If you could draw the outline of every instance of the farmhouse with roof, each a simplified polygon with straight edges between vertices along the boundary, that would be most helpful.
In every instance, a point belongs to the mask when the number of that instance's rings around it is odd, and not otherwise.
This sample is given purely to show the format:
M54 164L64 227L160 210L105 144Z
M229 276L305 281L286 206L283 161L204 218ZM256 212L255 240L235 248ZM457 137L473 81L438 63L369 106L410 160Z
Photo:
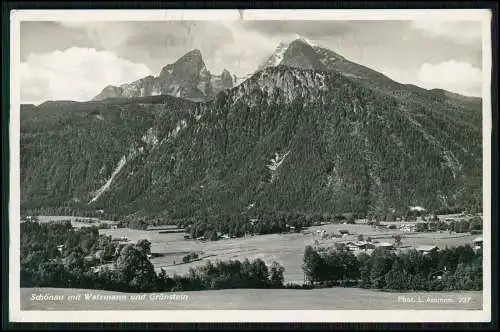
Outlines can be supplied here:
M474 250L481 250L483 247L483 237L481 236L476 238L473 241L474 246Z

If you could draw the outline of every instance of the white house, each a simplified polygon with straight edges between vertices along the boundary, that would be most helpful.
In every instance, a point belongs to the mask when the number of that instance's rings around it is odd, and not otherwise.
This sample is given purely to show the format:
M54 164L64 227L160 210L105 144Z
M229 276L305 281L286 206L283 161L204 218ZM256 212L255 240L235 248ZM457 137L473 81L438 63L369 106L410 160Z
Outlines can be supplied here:
M369 249L374 249L375 247L375 245L371 243L364 241L358 241L356 242L347 242L346 245L348 249L348 250L355 251L365 251Z
M423 253L424 255L429 253L430 252L435 249L440 249L435 245L424 245L416 248L416 250Z
M390 250L394 249L394 245L390 243L386 242L381 242L383 243L376 243L375 246L377 248L383 248L389 250Z
M478 237L473 240L474 248L476 250L481 250L483 246L483 237L481 236L482 237Z

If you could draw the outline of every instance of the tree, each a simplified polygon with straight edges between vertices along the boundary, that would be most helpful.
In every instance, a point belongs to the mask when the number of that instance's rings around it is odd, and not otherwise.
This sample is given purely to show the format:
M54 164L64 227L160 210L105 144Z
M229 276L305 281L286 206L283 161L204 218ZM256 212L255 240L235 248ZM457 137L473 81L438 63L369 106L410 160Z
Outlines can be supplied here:
M358 279L360 274L359 269L359 264L358 260L355 255L351 252L350 251L346 251L346 252L341 253L341 261L344 272L342 275L343 280L344 279L351 280L356 280Z
M429 228L429 227L428 223L417 223L416 226L416 232L427 232Z
M251 267L251 275L254 282L255 282L255 286L259 286L267 284L269 276L269 272L267 266L264 261L258 258L252 262Z
M402 235L400 234L394 234L393 236L395 245L399 247L402 243Z
M273 261L273 262L270 269L270 280L271 286L276 287L280 287L283 285L284 279L284 274L285 268L275 261Z
M84 263L84 254L83 250L79 247L75 247L70 253L64 260L65 262L65 266L69 269L79 268L83 269Z
M152 264L147 257L144 251L132 245L127 245L122 251L116 263L116 267L118 272L120 282L128 286L129 290L140 291L152 290L154 288L156 281L156 275Z
M212 229L208 230L204 233L204 236L207 240L214 241L218 240L218 236L216 231Z
M483 226L482 218L480 217L473 217L469 222L469 232L479 231L482 230Z
M362 251L357 258L358 259L358 263L360 276L360 287L363 288L370 288L371 286L371 267L372 261L371 256L363 252Z
M372 254L371 265L370 277L370 281L371 287L380 289L385 287L385 275L391 268L394 258L393 254L385 250L376 249Z
M321 268L323 264L323 261L319 254L316 252L312 246L308 245L305 249L302 268L305 274L306 279L312 284L317 281L318 281L320 273Z
M148 240L146 239L142 239L137 242L136 247L140 250L146 255L150 255L151 253L151 242Z
M403 268L401 264L400 259L396 258L389 272L385 276L385 285L386 289L395 290L405 290L410 287L409 282L409 276Z
M358 241L364 241L364 235L363 234L359 234L357 238L358 238Z

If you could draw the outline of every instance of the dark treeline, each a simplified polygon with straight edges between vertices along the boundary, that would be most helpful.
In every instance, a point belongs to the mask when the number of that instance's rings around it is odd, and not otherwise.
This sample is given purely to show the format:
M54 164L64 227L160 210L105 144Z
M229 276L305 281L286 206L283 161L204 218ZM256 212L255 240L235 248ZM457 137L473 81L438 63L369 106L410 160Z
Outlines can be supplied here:
M71 274L74 278L65 279L71 284L78 281L83 273L95 265L113 261L117 258L116 251L118 243L109 236L100 235L96 226L74 229L69 221L50 223L42 223L27 221L20 224L21 233L20 245L21 283L43 283L47 280L49 284L57 283L63 272Z
M242 214L218 216L211 216L205 215L179 221L179 226L184 227L189 234L194 238L203 236L208 240L214 240L218 239L218 234L225 234L231 237L243 237L245 234L258 235L291 232L299 232L308 227L320 225L324 223L332 223L346 221L350 223L354 223L354 214L317 214L295 213L259 213L252 217Z
M454 220L448 222L437 220L432 221L428 222L416 223L416 231L419 232L445 231L452 231L456 233L462 233L481 234L483 227L483 221L481 217L477 216L468 220L464 219Z
M379 89L387 84L349 78L334 72L321 74L325 81L319 82L314 71L285 67L262 70L238 88L222 93L210 103L196 104L173 100L161 105L154 99L143 102L119 100L87 103L56 102L21 112L21 206L26 209L46 206L101 209L125 219L141 216L147 221L159 215L174 221L204 210L210 215L259 211L352 212L382 216L388 208L394 208L398 214L410 205L417 204L433 211L444 207L452 212L480 210L482 206L481 173L481 109L463 101L452 101L447 97L438 103L433 93L420 91L418 96L400 98ZM91 204L92 196L111 176L123 156L128 156L132 150L133 154L115 179L112 187ZM285 157L278 171L268 168L276 153ZM165 141L182 119L188 125ZM152 149L149 142L153 131L159 143ZM286 81L287 89L268 89L274 84L281 86ZM388 184L383 188L372 185L379 182ZM450 152L455 160L450 163L447 157Z
M307 285L283 285L284 269L279 263L274 262L268 267L262 259L239 261L207 261L204 265L190 269L188 274L169 276L164 269L157 274L149 258L151 254L151 243L147 240L121 245L108 236L99 235L96 227L72 228L70 222L41 224L28 221L21 223L21 287L64 287L97 289L132 292L199 290L234 288L301 288L345 286L392 290L482 290L482 252L474 250L467 245L423 254L415 250L398 253L377 248L371 255L362 252L356 256L351 251L317 249L307 246L305 250L303 268ZM185 257L186 262L198 258L193 254Z
M114 213L104 212L97 210L93 209L93 210L71 206L62 206L60 207L54 207L32 208L23 209L23 215L30 216L44 215L67 216L74 216L90 218L98 218L102 220L118 221L120 218L120 216Z
M335 285L347 285L368 288L392 290L414 290L431 291L454 290L482 290L482 251L475 251L468 245L440 250L432 250L427 255L413 249L406 252L395 253L384 249L377 249L370 255L361 252L357 257L350 251L337 250L323 251L307 246L304 253L304 261L303 268L307 281L314 286Z
M116 245L110 237L99 235L96 227L87 227L76 230L72 229L70 223L41 224L34 222L23 222L21 226L21 287L63 287L97 289L130 292L177 291L234 288L273 288L282 287L284 268L275 261L269 268L261 259L240 261L207 261L205 265L190 269L189 274L182 276L177 275L169 276L163 269L158 275L148 257L151 253L151 242L142 239L135 244L127 244L116 253ZM58 250L62 239L66 239L63 250ZM91 255L102 252L98 259Z

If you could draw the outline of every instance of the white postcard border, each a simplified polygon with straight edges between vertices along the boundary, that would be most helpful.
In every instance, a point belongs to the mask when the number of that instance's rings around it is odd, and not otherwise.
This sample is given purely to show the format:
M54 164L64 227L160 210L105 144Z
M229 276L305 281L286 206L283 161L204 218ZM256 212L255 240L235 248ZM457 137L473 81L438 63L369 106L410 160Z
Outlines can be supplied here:
M243 10L148 10L11 10L10 53L10 148L9 246L9 317L11 322L489 322L491 318L491 165L491 75L492 66L491 31L491 11L482 9L431 9L427 10ZM484 222L483 293L483 310L283 310L205 310L83 311L36 311L20 309L20 236L19 232L20 216L20 163L19 159L20 123L20 21L141 21L184 20L240 20L430 20L453 21L483 21L483 27L483 87L483 218Z

